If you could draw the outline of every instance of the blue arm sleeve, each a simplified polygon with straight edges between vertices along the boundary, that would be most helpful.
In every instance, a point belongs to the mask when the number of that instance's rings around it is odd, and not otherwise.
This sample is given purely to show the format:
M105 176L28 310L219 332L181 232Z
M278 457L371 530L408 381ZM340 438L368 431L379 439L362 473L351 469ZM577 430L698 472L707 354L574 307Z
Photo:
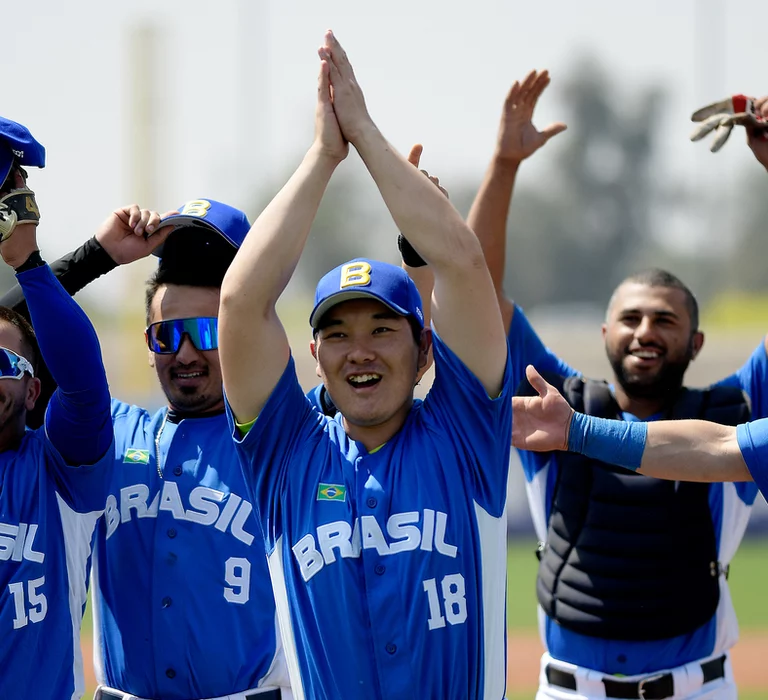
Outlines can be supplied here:
M26 298L32 323L36 333L41 354L59 388L51 399L46 417L46 433L51 443L69 465L93 464L106 454L112 440L109 390L96 332L86 315L55 278L49 266L45 265L18 274L17 278Z
M764 341L761 341L744 365L733 374L717 383L719 385L739 387L749 395L752 406L752 419L756 420L761 418L768 417L768 356L766 352Z
M516 305L508 334L511 362L512 384L513 390L516 390L521 381L525 378L525 369L528 364L532 364L539 372L559 374L566 377L578 374L575 370L546 347L533 328L521 308Z
M737 439L744 460L755 482L764 496L768 496L768 419L761 419L737 426Z
M581 453L589 457L610 464L614 464L635 471L640 468L647 436L647 422L609 420L575 412L570 427L568 445L569 451Z

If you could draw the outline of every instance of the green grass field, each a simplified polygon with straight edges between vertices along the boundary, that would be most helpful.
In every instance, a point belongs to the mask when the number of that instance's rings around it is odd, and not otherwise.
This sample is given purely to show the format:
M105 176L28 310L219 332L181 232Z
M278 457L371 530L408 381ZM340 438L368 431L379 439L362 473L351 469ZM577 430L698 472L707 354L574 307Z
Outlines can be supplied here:
M768 602L764 597L763 587L768 579L768 539L746 541L739 550L732 564L729 579L732 594L742 630L768 630ZM508 577L507 616L510 632L535 631L537 623L536 616L535 581L537 562L534 552L536 542L532 541L512 541L508 551ZM740 692L740 700L765 700L768 692L764 691ZM532 686L531 692L509 694L506 700L532 700L535 690ZM83 637L91 635L91 617L88 609L83 627ZM92 687L83 700L91 700Z
M739 700L765 700L766 696L765 690L753 693L747 693L739 692ZM529 692L527 693L520 693L508 694L506 697L507 700L533 700L536 692Z
M758 691L754 692L739 692L739 700L765 700L766 696L766 691ZM533 692L508 694L505 700L533 700L535 696L535 691Z
M732 563L729 576L729 584L742 631L768 631L768 604L763 587L768 579L768 539L762 540L748 540L740 548ZM528 542L512 542L508 552L508 577L507 618L509 631L533 631L537 628L535 585L536 568L538 563L534 553L536 543L532 540ZM768 695L766 690L739 692L739 700L764 700ZM508 694L507 700L532 700L534 696L533 692Z

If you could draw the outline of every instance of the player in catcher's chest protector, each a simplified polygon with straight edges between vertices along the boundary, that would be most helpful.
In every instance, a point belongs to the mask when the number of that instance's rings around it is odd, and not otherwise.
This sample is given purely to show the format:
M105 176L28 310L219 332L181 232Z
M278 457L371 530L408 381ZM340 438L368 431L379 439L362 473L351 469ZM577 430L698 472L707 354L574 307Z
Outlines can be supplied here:
M623 425L617 421L575 412L554 386L546 382L531 366L527 372L538 395L513 397L513 409L517 416L512 444L522 449L541 451L569 450L596 459L610 459L623 468L661 479L680 481L717 482L754 482L764 496L768 491L768 417L732 426L697 420L655 421L651 423L639 422Z
M736 693L728 651L738 640L738 627L726 580L729 564L743 535L758 489L751 483L677 484L630 474L612 464L564 453L519 452L528 486L529 502L540 543L537 589L541 634L547 652L542 656L538 699L575 700L621 697L730 700ZM692 293L676 276L658 269L627 277L613 292L602 329L606 352L614 373L610 383L586 380L544 345L522 310L506 296L503 287L508 204L519 163L565 127L555 124L539 133L531 122L533 109L549 77L533 73L521 83L514 84L505 103L496 153L467 220L486 252L507 330L515 387L524 380L528 363L550 378L555 376L576 409L633 422L671 418L700 418L732 425L768 414L768 339L764 338L742 367L706 391L683 388L685 370L701 349L705 338L698 325L698 305ZM750 131L749 144L761 165L768 166L768 143Z
M37 252L36 229L39 216L33 193L27 189L22 165L44 166L44 151L25 127L0 117L0 212L0 256L15 269L38 337L24 318L5 307L0 308L0 596L0 626L4 648L0 657L0 699L58 700L81 697L84 690L79 634L86 597L91 538L106 497L112 438L107 381L95 332L84 313L63 290ZM25 416L38 399L40 384L34 373L40 352L60 386L49 404L44 429L25 431Z
M504 515L511 421L507 347L493 289L476 237L442 193L384 140L369 117L348 59L331 32L322 50L315 142L290 180L259 217L221 285L220 349L227 401L233 415L233 428L264 535L294 694L313 700L407 699L452 700L502 700L505 686L505 605L506 521ZM349 141L361 154L400 230L434 270L436 303L432 331L424 328L420 296L403 269L360 257L331 271L319 283L310 320L318 372L339 412L334 418L321 416L304 396L275 304L296 266L327 183L347 151ZM414 401L413 392L433 344L437 377L425 401Z
M157 252L161 260L146 289L149 356L169 405L155 413L115 400L111 403L115 437L114 462L104 517L97 528L94 557L94 615L97 700L121 700L127 697L154 700L185 700L226 696L232 700L290 700L264 546L224 414L217 346L218 291L225 270L250 227L244 212L213 200L197 199L162 221L135 207L116 211L89 242L54 265L71 293L115 266ZM137 216L153 234L145 240L142 229L128 230L122 221Z

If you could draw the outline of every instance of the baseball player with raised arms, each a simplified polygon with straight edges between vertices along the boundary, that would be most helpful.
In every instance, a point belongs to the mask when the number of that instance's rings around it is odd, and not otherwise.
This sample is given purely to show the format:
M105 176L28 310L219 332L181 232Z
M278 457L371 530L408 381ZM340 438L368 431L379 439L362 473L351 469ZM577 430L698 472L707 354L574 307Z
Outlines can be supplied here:
M341 700L412 698L443 700L502 699L505 687L505 635L506 495L511 417L507 346L492 283L477 240L448 200L384 139L369 116L350 63L330 31L322 47L314 143L289 181L260 215L224 278L220 312L220 352L226 397L233 416L233 429L264 535L294 697ZM291 350L274 306L294 272L324 192L335 169L346 156L349 142L355 146L380 190L397 226L434 270L433 332L424 328L420 296L403 269L367 259L356 259L329 272L318 284L310 321L314 337L311 347L321 377L339 413L332 419L315 411L299 386ZM432 343L437 376L425 401L415 401L412 393Z
M562 453L543 454L522 450L519 454L527 484L528 499L540 545L536 589L541 637L545 650L540 666L538 700L583 700L638 697L681 700L729 700L737 696L728 650L738 641L738 626L727 582L728 568L744 533L758 489L752 483L672 484L629 474L610 461L593 460ZM550 80L547 72L532 72L522 81L514 83L505 101L495 153L467 221L483 245L509 338L514 385L525 391L525 366L531 364L560 386L579 411L632 422L676 418L700 418L732 425L767 416L768 337L763 338L743 366L716 384L702 390L683 387L684 374L703 346L697 300L676 276L661 270L651 270L627 277L617 286L608 304L602 334L613 373L608 383L585 378L545 346L521 308L506 295L504 288L508 209L520 164L566 127L558 122L540 131L533 124L533 109ZM760 165L768 168L768 144L750 127L747 141Z
M231 700L290 700L287 671L284 665L263 542L252 509L224 413L217 345L218 292L224 273L251 225L242 211L210 199L196 199L165 218L134 206L115 211L90 241L54 265L71 293L110 269L156 252L161 260L146 289L148 355L169 405L155 413L113 399L112 405L115 438L114 463L104 519L99 523L94 547L94 595L95 665L99 683L95 699L188 700L225 697Z
M44 166L44 150L24 126L0 117L0 181L5 183L0 195L0 256L14 270L26 298L34 327L8 307L0 308L0 571L0 624L3 646L0 656L0 698L47 700L78 699L85 690L79 636L86 596L91 540L97 520L103 512L112 442L108 387L96 334L86 315L64 291L40 256L35 238L39 214L33 192L27 188L23 165ZM49 404L44 428L26 431L25 418L39 397L40 383L34 373L40 352L59 385Z

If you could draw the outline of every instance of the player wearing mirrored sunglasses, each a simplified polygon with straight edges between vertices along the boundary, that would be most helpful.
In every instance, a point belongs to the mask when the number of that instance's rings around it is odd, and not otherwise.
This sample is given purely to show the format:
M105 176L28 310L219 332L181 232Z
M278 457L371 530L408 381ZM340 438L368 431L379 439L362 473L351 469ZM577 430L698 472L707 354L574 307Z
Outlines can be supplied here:
M6 307L0 308L0 640L0 698L32 698L50 700L81 697L84 688L79 633L86 597L91 541L97 519L102 513L107 492L112 436L107 382L96 333L84 313L64 291L41 258L36 241L36 227L40 214L20 165L44 166L44 151L24 126L0 117L0 226L0 255L16 272L34 328L19 314ZM59 385L50 402L43 430L26 430L26 416L40 398L40 382L34 370L41 354ZM13 212L5 206L11 197L21 209ZM60 342L64 332L68 342Z
M140 407L113 400L112 408L115 436L114 469L105 516L98 529L95 548L94 614L96 638L97 699L108 700L129 696L152 700L210 698L273 700L291 698L277 631L274 604L264 548L224 416L216 331L220 282L228 265L250 226L244 213L215 201L200 199L185 204L177 215L164 219L176 227L171 235L156 214L132 206L114 213L91 241L56 264L64 284L72 293L113 267L158 252L161 262L146 287L147 341L150 361L169 405L153 414Z
M177 354L186 336L196 349L201 351L218 349L218 321L216 317L193 317L156 322L147 327L145 336L149 349L156 354Z

